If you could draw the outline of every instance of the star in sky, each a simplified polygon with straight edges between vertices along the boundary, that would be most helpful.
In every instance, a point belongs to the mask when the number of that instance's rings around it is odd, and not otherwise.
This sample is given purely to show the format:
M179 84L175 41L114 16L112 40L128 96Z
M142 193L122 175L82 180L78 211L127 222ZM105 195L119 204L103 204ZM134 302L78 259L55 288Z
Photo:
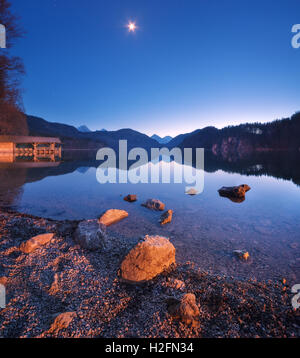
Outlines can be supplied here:
M137 28L136 24L133 22L131 22L127 25L129 32L135 32L135 31Z

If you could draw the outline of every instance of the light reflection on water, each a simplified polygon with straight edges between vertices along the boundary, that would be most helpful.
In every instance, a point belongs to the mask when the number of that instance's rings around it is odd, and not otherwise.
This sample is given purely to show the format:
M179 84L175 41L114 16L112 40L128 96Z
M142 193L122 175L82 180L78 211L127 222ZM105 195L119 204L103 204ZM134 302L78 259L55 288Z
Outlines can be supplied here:
M170 238L177 250L177 260L181 262L192 261L204 270L244 277L255 277L259 279L277 279L288 278L291 283L300 283L300 187L291 181L274 177L274 171L279 178L280 168L274 167L260 176L251 175L251 172L264 169L261 163L253 164L237 172L236 165L229 170L227 162L225 166L214 164L208 163L209 170L205 174L204 192L199 195L189 196L185 194L186 183L176 184L99 184L96 179L96 162L81 161L79 162L66 162L52 168L32 168L27 170L15 168L0 168L1 183L0 188L0 198L2 205L9 206L26 213L56 219L85 219L96 218L107 209L116 208L128 210L129 218L107 229L128 237L139 236L147 234L159 234ZM172 223L162 227L157 223L161 213L151 211L139 205L149 198L158 198L166 204L166 209L172 209L174 214ZM226 198L220 197L217 191L220 187L237 185L246 183L252 188L246 195L246 200L241 203L234 203ZM247 263L240 262L231 254L234 249L245 249L249 251L251 258ZM139 200L134 203L123 202L123 196L128 194L137 194ZM294 168L285 168L284 177ZM180 165L175 163L175 171L180 169ZM297 182L298 178L294 173L293 181Z

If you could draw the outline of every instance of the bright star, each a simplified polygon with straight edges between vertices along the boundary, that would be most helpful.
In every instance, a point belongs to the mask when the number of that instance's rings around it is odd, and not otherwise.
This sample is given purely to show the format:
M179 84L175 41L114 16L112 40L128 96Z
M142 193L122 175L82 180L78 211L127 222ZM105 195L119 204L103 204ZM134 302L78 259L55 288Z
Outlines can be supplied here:
M136 27L135 23L131 22L128 24L129 33L130 32L134 32L135 31L137 27Z

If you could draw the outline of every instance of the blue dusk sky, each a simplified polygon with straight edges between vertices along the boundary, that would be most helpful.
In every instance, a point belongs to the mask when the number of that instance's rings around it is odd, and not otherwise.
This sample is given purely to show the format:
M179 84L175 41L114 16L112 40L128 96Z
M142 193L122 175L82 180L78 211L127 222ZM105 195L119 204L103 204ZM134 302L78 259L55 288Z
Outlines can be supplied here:
M300 50L292 47L292 25L300 23L300 0L294 0L73 0L12 0L14 11L20 18L27 35L18 41L12 52L23 58L27 72L22 84L24 91L24 104L27 113L42 117L49 121L65 123L77 126L84 124L94 130L105 128L109 130L132 128L148 134L175 135L212 125L218 127L245 122L266 121L289 116L300 109ZM137 26L136 32L129 32L126 26L132 20Z

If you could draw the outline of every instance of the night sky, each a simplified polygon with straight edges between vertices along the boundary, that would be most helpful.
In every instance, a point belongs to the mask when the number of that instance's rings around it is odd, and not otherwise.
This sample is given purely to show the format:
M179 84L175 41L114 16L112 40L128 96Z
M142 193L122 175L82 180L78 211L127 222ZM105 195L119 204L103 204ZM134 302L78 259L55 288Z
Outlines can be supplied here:
M289 116L300 109L300 49L294 49L291 45L293 24L300 24L300 0L292 0L126 0L12 0L14 12L21 18L21 22L27 33L25 38L19 41L12 52L23 58L27 73L22 84L24 91L24 104L27 113L42 117L49 121L65 123L77 126L84 124L94 130L104 128L111 130L129 127L148 134L174 135L210 125L218 127L245 122L266 121ZM129 32L127 26L130 21L135 22L137 27L136 32Z

